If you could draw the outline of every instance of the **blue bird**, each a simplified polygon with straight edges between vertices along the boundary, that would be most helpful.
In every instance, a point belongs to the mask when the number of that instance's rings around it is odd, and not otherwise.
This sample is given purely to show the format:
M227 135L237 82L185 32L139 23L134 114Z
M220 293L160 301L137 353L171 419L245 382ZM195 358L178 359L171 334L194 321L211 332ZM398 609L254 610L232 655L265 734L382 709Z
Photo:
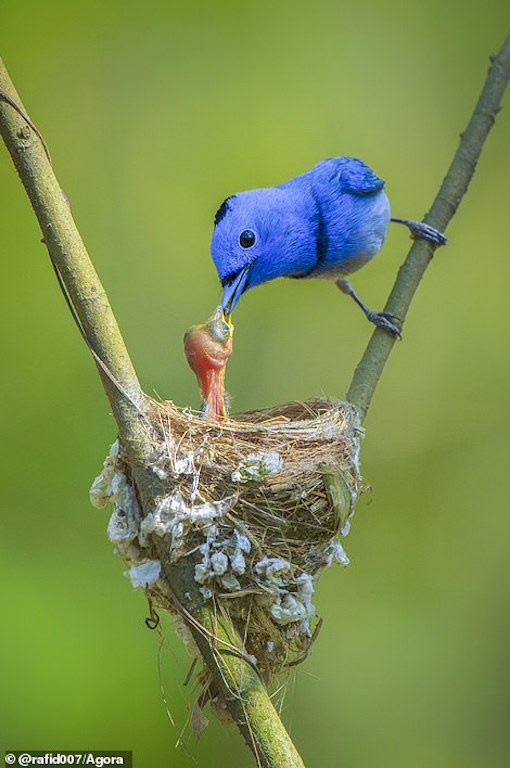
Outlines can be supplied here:
M361 160L349 157L336 157L321 161L307 172L279 185L237 193L227 198L217 210L211 244L211 252L223 289L221 304L227 317L246 290L278 277L305 278L325 278L333 281L361 307L369 321L399 337L398 319L388 313L370 311L357 295L345 276L365 265L382 247L390 221L407 225L413 237L425 237L438 246L447 242L444 235L428 225L410 220L391 218L389 201L384 191L384 182Z

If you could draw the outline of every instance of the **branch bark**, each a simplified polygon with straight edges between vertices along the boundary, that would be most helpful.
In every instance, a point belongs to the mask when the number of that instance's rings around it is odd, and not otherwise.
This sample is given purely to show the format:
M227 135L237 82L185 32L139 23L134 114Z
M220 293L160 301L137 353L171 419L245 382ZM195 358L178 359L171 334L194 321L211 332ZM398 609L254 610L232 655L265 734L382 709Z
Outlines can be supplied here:
M495 121L510 74L510 36L505 42L497 56L491 57L491 64L486 81L472 116L465 131L461 135L460 143L439 191L429 212L424 219L426 223L444 232L466 192L473 175L485 141ZM347 400L358 407L362 419L365 417L381 375L395 342L395 337L378 327L374 332L356 369L346 396ZM401 266L384 310L395 315L404 321L416 290L433 256L435 248L430 241L419 239L414 242L405 261Z

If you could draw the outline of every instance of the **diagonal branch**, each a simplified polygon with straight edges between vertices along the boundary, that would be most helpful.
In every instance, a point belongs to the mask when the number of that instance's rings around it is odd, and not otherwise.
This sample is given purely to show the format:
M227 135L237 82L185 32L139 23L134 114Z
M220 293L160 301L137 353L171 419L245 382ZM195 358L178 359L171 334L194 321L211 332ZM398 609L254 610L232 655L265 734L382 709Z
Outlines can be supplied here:
M153 446L148 419L150 411L105 292L78 232L67 201L53 172L45 143L26 112L0 58L0 130L38 219L50 257L73 314L94 357L117 424L124 457L130 467L144 513L152 511L157 497L165 493L150 463ZM204 603L193 570L185 559L185 567L178 568L169 564L168 547L161 541L160 556L167 586L176 606L187 606L181 612L189 625L218 690L222 691L234 719L261 768L304 768L303 762L277 714L263 682L244 652L243 644L228 617L217 618L212 607Z
M434 202L425 219L426 223L442 231L446 229L466 192L473 175L485 141L495 121L510 74L510 36L505 42L497 56L491 57L492 64L474 112L461 138L458 148ZM376 328L356 369L346 396L347 400L358 407L363 418L367 412L378 382L395 342L395 337L382 329ZM417 288L433 256L435 246L429 241L420 238L414 242L405 261L400 269L384 310L395 315L404 321Z

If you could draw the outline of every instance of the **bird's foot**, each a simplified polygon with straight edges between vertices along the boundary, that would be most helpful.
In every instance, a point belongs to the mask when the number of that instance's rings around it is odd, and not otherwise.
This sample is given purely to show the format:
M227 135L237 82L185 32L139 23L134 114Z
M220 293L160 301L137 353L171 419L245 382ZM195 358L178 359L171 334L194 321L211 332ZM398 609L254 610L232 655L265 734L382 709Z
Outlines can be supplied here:
M400 319L394 314L386 312L378 312L367 310L365 313L368 320L375 325L386 330L400 340L402 339L401 330L393 321L397 321L397 323L401 324Z
M435 244L438 247L446 244L447 240L446 236L441 232L435 228L425 223L412 220L395 218L391 218L391 222L399 223L407 226L410 231L413 238L423 238L428 240Z
M402 339L401 330L402 320L395 315L389 312L376 312L369 309L360 298L349 281L345 279L339 278L336 282L337 287L344 293L350 296L362 310L369 321L375 325L386 330L399 339ZM398 327L393 321L396 321L399 325Z

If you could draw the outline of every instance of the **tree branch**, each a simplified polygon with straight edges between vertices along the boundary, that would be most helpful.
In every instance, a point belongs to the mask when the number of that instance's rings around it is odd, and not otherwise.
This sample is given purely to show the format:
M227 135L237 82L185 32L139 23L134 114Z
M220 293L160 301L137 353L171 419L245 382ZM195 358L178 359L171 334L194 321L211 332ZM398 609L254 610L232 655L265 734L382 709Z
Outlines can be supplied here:
M461 138L459 145L445 178L429 212L424 219L426 223L444 232L466 192L473 175L485 141L494 123L510 74L510 36L505 42L497 56L491 57L492 64L474 112ZM356 369L346 396L347 400L358 407L362 418L366 415L378 382L395 342L395 337L382 329L376 328ZM400 269L384 310L397 316L403 322L419 284L433 256L435 247L430 241L418 239L413 244L405 261Z
M118 427L123 456L131 471L144 514L154 509L155 499L164 495L165 491L150 463L153 445L150 426L150 407L142 391L106 294L78 232L67 201L54 174L44 141L27 114L0 58L0 131L31 202L59 280L66 293L71 310L94 357ZM193 564L184 558L182 568L169 563L169 541L160 539L158 545L164 576L175 605L188 623L218 690L222 693L232 715L261 768L304 768L303 762L277 714L262 680L245 655L242 642L228 617L216 615L210 603L204 603L194 576Z

